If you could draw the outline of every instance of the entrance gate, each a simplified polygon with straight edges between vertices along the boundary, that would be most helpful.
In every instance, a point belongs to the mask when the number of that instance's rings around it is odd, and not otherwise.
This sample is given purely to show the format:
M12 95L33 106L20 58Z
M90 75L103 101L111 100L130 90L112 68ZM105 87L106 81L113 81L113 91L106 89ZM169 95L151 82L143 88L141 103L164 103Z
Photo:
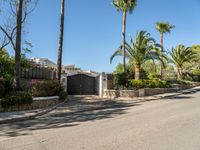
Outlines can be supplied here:
M67 79L67 91L69 95L94 95L96 94L95 89L95 77L93 77L83 74L78 74L76 75L68 76Z

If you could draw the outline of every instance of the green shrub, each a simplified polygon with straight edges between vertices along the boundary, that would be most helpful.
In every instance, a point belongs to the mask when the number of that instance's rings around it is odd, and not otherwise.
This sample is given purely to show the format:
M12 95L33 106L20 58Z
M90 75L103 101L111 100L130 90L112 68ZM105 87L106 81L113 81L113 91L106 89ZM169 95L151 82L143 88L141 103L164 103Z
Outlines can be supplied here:
M131 86L138 89L143 88L145 88L145 83L146 85L145 80L131 80Z
M150 73L149 73L148 77L150 80L155 79L159 79L159 75L157 73L153 72L152 72Z
M125 72L121 73L118 73L114 74L113 82L115 87L117 87L121 86L126 87L128 82L128 74Z
M67 96L69 95L66 94L68 93L62 90L59 94L59 100L62 101L66 100Z
M1 102L2 107L5 108L9 108L11 106L18 106L26 104L31 104L33 101L32 96L29 92L17 91L15 92L11 92L6 95Z
M9 74L5 75L5 92L8 93L8 92L13 90L13 75Z
M200 82L200 70L199 69L196 69L192 70L192 77L193 81L198 82Z
M132 87L137 89L146 88L167 88L171 87L171 85L168 81L158 80L131 80L130 83Z
M40 81L33 84L31 88L31 92L34 97L39 97L52 96L59 95L59 94L62 89L61 85L58 81L50 80L43 80L45 81Z
M2 78L0 78L0 97L3 97L5 93L5 80Z

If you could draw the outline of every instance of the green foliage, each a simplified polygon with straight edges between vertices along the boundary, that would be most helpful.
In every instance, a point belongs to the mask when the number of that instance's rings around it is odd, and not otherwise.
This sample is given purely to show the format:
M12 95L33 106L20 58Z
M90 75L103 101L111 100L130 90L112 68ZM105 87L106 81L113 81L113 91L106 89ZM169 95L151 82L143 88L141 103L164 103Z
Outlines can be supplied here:
M137 0L113 0L113 5L120 11L127 12L128 10L131 14L132 12L136 6L137 4Z
M152 72L148 74L148 78L152 80L153 79L159 79L159 75L157 73L153 72Z
M177 68L181 67L182 68L184 64L184 63L188 62L192 62L192 61L196 60L197 56L196 57L196 52L192 49L190 48L192 47L186 47L183 45L179 45L174 49L173 47L171 54L170 52L171 58L171 62L175 64L177 67Z
M113 83L116 88L121 87L127 87L128 85L128 79L129 81L128 73L126 72L121 72L123 73L118 73L114 74Z
M193 69L190 73L188 72L184 73L184 79L189 81L200 82L200 70L198 69Z
M52 96L59 95L59 94L62 89L62 88L59 82L58 81L50 80L42 80L44 81L39 81L32 84L31 87L31 92L34 97L39 97Z
M171 29L175 28L175 26L171 25L167 22L157 22L155 26L156 30L160 32L161 34L166 33L170 33Z
M8 96L5 96L1 102L2 107L4 108L8 108L12 106L18 106L26 104L31 104L33 101L32 96L29 92L17 91L15 92L11 92L6 95Z
M14 74L14 59L9 56L8 52L4 49L0 50L0 76L4 77L8 74Z
M125 47L126 51L126 57L129 61L132 64L140 66L144 64L146 61L150 60L155 61L153 60L158 60L162 62L164 66L164 59L167 59L167 56L160 50L162 50L159 44L156 44L154 39L150 37L150 34L144 31L139 31L141 32L137 33L135 41L134 42L132 38L131 40L131 44L126 43ZM111 57L110 59L111 63L115 56L122 56L122 46L120 46L114 53ZM133 65L132 68L134 67Z
M115 87L116 88L125 87L129 86L128 85L129 80L134 78L134 71L132 65L131 66L129 62L126 67L126 72L123 71L123 66L124 65L120 64L116 67L116 69L113 74L113 83Z
M200 45L195 45L190 48L196 53L197 60L196 58L196 60L189 63L187 63L184 65L184 69L188 71L186 72L190 72L192 68L193 69L200 69Z
M130 83L132 87L137 89L146 88L167 88L171 87L171 86L170 82L162 80L131 80Z
M2 78L0 78L0 98L4 96L5 92L5 80Z
M150 34L145 31L140 31L140 32L136 34L136 38L134 42L132 38L131 37L131 41L130 46L127 42L125 46L126 50L126 57L132 64L136 64L141 65L145 63L145 62L149 60L153 60L157 59L161 61L162 61L161 57L165 58L167 57L163 55L161 51L161 47L157 44L156 44L154 39L150 37ZM120 46L114 53L111 57L110 60L111 63L113 59L117 56L122 56L122 46Z
M63 89L61 92L60 90L59 96L59 100L62 101L66 100L67 96L68 96L67 91L66 93Z
M123 71L123 66L124 65L120 64L116 67L116 69L113 73L113 83L115 88L128 88L130 83L128 82L133 79L134 79L134 72L135 74L133 66L134 65L130 62L128 62L126 66L126 72ZM140 78L145 79L147 79L147 73L144 69L140 69Z
M11 91L12 89L13 80L14 72L14 64L15 66L14 58L10 56L8 52L4 49L1 49L0 52L0 77L4 78L5 82L5 92ZM25 56L26 55L22 55L21 58L21 66L24 68L31 66L30 65L28 61Z
M197 55L195 51L190 47L186 47L183 45L179 45L174 49L173 47L171 54L170 52L171 58L171 62L175 64L177 68L178 72L178 78L181 79L183 78L183 68L185 64L185 63L192 62L197 60Z

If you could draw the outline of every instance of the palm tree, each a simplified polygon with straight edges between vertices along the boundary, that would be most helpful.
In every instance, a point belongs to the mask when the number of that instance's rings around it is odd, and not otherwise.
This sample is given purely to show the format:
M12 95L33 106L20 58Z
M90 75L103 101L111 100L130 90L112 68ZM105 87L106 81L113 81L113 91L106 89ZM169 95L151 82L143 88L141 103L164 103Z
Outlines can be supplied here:
M20 66L21 62L21 42L22 26L22 14L23 0L18 0L17 7L17 23L16 23L17 25L16 36L15 53L15 60L14 77L14 86L15 90L19 90L20 88L21 72L21 64Z
M65 0L61 0L61 11L60 26L60 32L59 41L58 56L57 66L58 68L57 67L58 73L58 79L60 82L61 78L62 64L62 55L63 43L64 27L64 20L65 4Z
M183 67L185 63L194 61L195 59L196 61L197 56L195 51L192 51L194 50L190 47L186 47L183 45L179 45L175 47L175 48L176 49L172 48L172 52L170 54L171 58L171 62L174 63L177 68L178 74L178 79L182 79L183 75Z
M126 66L126 61L125 57L126 53L125 55L126 50L125 52L126 33L126 20L127 12L132 13L137 4L137 0L113 0L113 4L117 9L117 10L122 12L123 16L122 21L122 43L123 59L123 69L125 72Z
M149 60L153 60L157 59L161 61L163 64L163 59L161 58L166 58L164 54L162 53L161 52L161 48L159 44L156 44L154 39L150 37L150 34L145 31L140 31L140 32L136 34L136 36L135 43L131 37L131 43L130 45L126 43L125 46L126 54L126 58L131 62L134 64L135 76L135 80L141 79L140 78L140 69L142 64ZM111 63L113 59L115 56L122 56L122 46L120 46L119 49L117 49L111 57L110 59Z
M171 25L167 22L157 22L155 26L156 30L160 33L160 44L164 50L163 46L164 48L163 41L164 37L163 37L165 33L170 33L173 28L175 28L175 26ZM163 66L161 63L161 65L160 68L161 66L160 73L162 79L163 76Z

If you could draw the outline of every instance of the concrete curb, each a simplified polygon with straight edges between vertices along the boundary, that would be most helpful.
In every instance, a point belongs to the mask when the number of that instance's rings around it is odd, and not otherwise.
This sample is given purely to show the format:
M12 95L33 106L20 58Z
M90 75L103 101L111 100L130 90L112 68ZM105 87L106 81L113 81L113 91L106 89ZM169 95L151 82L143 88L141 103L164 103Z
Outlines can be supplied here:
M62 105L68 101L68 99L64 100L66 101L60 103L56 105L51 107L44 110L39 111L34 114L26 116L18 117L14 118L10 118L2 120L0 120L0 124L3 124L16 122L28 120L33 119L39 116L41 116L48 113L49 112L50 112L58 107Z

